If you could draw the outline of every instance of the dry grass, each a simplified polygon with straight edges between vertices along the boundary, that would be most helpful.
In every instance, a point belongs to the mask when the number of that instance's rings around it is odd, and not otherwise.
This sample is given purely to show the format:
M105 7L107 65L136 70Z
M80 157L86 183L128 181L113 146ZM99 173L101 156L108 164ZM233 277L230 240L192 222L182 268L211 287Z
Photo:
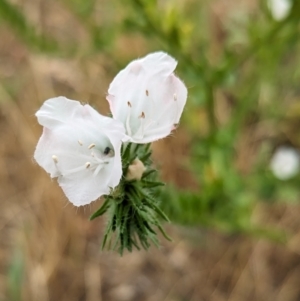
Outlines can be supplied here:
M32 157L41 129L33 115L45 99L63 94L71 98L87 101L104 112L109 112L104 97L109 81L107 73L108 64L105 58L100 55L72 60L52 58L32 53L6 28L1 27L0 32L1 45L0 50L0 202L1 206L0 215L0 300L56 301L95 300L138 301L205 301L295 301L300 300L300 289L298 284L300 276L300 237L297 233L300 228L300 207L295 205L260 208L256 211L259 219L289 230L293 235L286 247L241 236L228 236L201 229L189 229L172 226L168 229L175 241L171 243L164 243L160 250L153 248L148 252L134 252L120 257L114 252L100 252L103 224L103 218L89 223L88 217L97 204L77 210L69 204L55 181L50 181L48 175L35 164ZM172 138L155 146L155 159L164 168L163 177L185 187L193 184L187 173L180 164L184 158L187 143L184 132L178 132L176 143ZM21 299L15 293L21 289Z

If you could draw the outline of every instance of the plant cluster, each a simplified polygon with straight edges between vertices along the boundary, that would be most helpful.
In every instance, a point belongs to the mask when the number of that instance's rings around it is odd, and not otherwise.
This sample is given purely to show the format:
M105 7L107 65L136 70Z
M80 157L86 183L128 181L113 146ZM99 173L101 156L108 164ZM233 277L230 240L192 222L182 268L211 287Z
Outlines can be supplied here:
M160 224L158 217L169 220L159 207L155 193L156 187L163 185L154 178L155 169L151 169L150 158L151 154L150 143L167 136L177 127L187 98L187 90L184 84L174 74L177 63L172 57L162 52L157 52L132 62L116 76L110 85L107 97L111 108L112 118L101 115L89 105L62 97L53 98L46 101L36 114L38 121L43 127L43 133L37 145L34 155L36 162L47 171L52 178L58 177L58 182L71 203L76 206L81 206L89 204L104 195L105 200L101 208L92 215L91 220L109 211L108 223L104 237L103 248L109 240L112 233L116 232L115 246L119 245L119 250L122 255L125 248L131 251L133 246L139 249L139 244L146 249L150 246L149 239L158 245L158 241L156 237L155 226L169 239Z

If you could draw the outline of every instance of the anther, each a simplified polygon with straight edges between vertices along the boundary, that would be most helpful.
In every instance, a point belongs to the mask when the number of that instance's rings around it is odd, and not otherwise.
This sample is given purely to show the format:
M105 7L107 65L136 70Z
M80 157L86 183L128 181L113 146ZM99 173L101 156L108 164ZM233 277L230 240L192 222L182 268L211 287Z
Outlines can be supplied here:
M58 159L57 156L53 155L52 154L52 158L54 162L54 163L58 163Z
M86 162L85 164L87 169L90 167L91 163L90 162Z
M78 140L79 145L81 145L82 147L83 144L81 140Z
M139 117L140 118L145 118L145 113L143 111Z
M128 101L127 103L129 107L132 107L131 103Z
M88 148L89 149L91 149L95 147L95 144L93 143L89 145Z
M149 91L148 90L144 91L146 92L146 96L149 96Z
M175 102L176 100L177 102L177 94L175 92L173 96Z

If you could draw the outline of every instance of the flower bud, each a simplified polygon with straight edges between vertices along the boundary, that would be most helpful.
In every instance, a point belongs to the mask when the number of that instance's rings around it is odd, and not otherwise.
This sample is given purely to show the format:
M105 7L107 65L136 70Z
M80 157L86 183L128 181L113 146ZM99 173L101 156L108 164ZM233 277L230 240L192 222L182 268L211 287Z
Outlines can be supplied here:
M143 163L143 162L138 159L135 159L132 163L128 168L127 173L125 177L125 178L127 181L136 180L141 180L142 176L146 169Z

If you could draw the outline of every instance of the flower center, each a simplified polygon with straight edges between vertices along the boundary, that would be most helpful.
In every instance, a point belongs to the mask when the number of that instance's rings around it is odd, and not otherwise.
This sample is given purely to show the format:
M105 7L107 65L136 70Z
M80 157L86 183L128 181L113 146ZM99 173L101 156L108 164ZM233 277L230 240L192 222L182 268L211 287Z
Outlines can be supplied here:
M130 125L131 117L131 113L132 105L129 101L127 102L128 106L128 111L126 119L126 131L128 135L136 139L143 139L145 131L153 122L154 121L148 118L147 119L148 122L146 122L146 116L144 112L142 111L140 115L138 117L140 121L140 124L138 128L134 134L132 134L132 130ZM149 93L148 90L146 90L146 94L148 97Z
M84 164L80 164L78 167L72 168L66 168L61 164L61 160L63 160L56 155L52 155L52 159L54 163L57 170L59 176L65 176L63 177L69 176L88 169L92 172L93 176L97 176L101 170L105 167L105 165L109 164L111 158L114 157L114 153L113 149L107 146L102 153L97 147L95 143L91 143L87 148L90 152L90 154L81 153L77 155L82 159L86 159L86 162ZM81 140L77 140L80 146L85 147Z

